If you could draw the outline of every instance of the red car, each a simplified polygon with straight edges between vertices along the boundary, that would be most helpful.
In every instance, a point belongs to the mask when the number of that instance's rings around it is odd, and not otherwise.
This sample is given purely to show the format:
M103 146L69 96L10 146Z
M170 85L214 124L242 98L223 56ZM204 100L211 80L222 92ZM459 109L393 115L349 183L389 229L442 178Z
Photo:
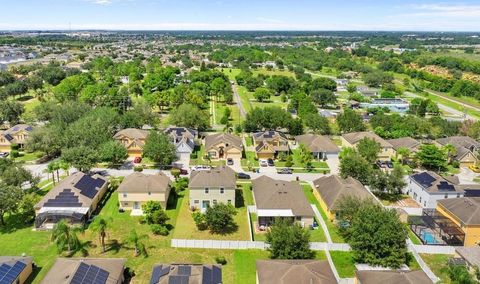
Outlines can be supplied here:
M140 163L141 163L142 159L141 157L135 157L133 162L137 164Z

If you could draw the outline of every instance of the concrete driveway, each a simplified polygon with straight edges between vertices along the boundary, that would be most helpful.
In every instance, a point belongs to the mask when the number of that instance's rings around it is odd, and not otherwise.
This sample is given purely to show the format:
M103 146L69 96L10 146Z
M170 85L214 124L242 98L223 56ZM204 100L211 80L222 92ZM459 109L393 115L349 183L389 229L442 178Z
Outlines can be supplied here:
M244 172L244 170L242 168L241 163L241 159L239 158L234 158L233 161L233 165L227 165L236 172L238 173L240 172Z
M339 172L339 168L340 162L338 156L336 157L328 157L328 159L326 161L330 169L331 174L338 174Z
M181 168L187 169L189 168L190 158L190 153L182 153L178 154L178 160L174 162L175 164L180 165L183 167Z
M467 168L461 168L460 171L461 172L457 175L461 184L472 184L477 182L472 181L476 178L480 177L480 173L476 173Z

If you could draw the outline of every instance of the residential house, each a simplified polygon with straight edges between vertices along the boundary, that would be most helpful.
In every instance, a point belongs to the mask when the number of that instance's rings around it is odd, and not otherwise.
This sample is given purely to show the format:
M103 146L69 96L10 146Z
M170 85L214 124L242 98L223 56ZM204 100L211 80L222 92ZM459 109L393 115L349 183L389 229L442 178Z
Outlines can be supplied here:
M295 137L297 144L304 144L313 154L314 158L319 159L337 158L340 151L339 147L328 138L324 136L320 135L312 134L306 134L300 135Z
M27 283L27 280L33 271L33 261L31 257L4 256L0 256L0 283L5 284L20 284Z
M355 284L384 284L388 283L403 284L433 284L433 282L423 270L414 270L410 271L400 270L357 270L356 273Z
M55 262L41 282L41 284L53 284L88 283L97 283L120 284L124 283L124 275L125 265L127 260L123 258L58 258Z
M404 148L409 150L412 154L418 152L422 143L417 140L410 137L401 137L403 138L391 139L387 140L388 143L391 144L396 153L398 153L399 149Z
M126 210L138 210L142 209L142 205L149 201L156 201L160 202L163 208L166 208L171 188L171 182L170 178L161 172L154 175L148 175L136 172L131 174L125 178L117 189L119 202L119 208Z
M480 143L473 139L467 136L454 136L450 137L438 139L436 141L437 145L444 146L450 144L454 146L456 150L455 157L454 155L453 159L459 162L460 167L468 167L477 164L478 162L477 154L480 148Z
M189 155L194 151L195 147L195 140L198 135L197 131L189 128L181 127L170 127L165 130L165 132L171 139L173 144L175 145L176 149L177 156L185 155Z
M372 139L380 144L381 149L378 155L378 160L383 161L387 161L391 160L391 158L395 156L395 151L392 145L388 142L379 136L372 132L353 132L351 133L343 134L341 138L343 147L356 148L361 140L365 138Z
M406 113L409 109L409 103L403 99L397 98L382 98L378 99L372 99L371 102L360 103L360 107L367 109L374 108L385 108L391 111L391 112L400 113Z
M219 265L195 264L158 264L154 266L151 278L149 284L169 284L173 283L184 284L222 284L222 267Z
M480 197L463 197L465 198L446 199L438 201L437 204L436 211L456 225L458 230L464 233L463 245L467 247L472 246L478 246L480 243Z
M36 229L51 229L60 220L65 219L73 224L84 224L91 216L96 209L100 201L107 190L108 182L105 178L99 175L90 176L81 172L77 172L63 179L47 193L34 207L36 215L35 222Z
M323 210L331 221L335 220L338 205L341 200L346 197L351 197L360 200L369 198L373 198L372 194L357 180L351 177L344 179L337 175L330 175L321 177L313 181L314 188L313 192Z
M288 218L300 223L303 227L308 227L313 225L314 217L315 216L312 208L306 198L299 182L291 181L276 180L266 176L262 176L252 181L252 189L255 202L258 219L258 227L267 227L271 225L276 218Z
M292 283L301 284L329 284L338 283L338 282L328 261L326 260L318 261L320 260L256 260L256 272L257 284L288 284Z
M240 160L242 157L243 147L241 138L237 136L227 133L217 133L205 137L205 152L213 159L226 159L231 158Z
M435 208L437 205L437 201L445 199L463 197L470 192L478 191L480 189L480 185L474 184L468 185L459 183L458 177L454 176L442 176L430 171L425 171L423 172L417 173L410 175L407 186L404 190L404 193L410 196L420 204L423 208Z
M476 269L480 269L480 246L473 246L469 247L456 247L455 250L458 255L464 260L469 268L474 271Z
M20 149L23 149L28 138L30 134L33 129L30 125L24 124L18 124L2 132L0 130L0 152L11 152L11 145L18 145Z
M144 145L149 133L149 131L141 129L129 128L118 131L113 138L118 141L123 145L124 145L127 150L128 155L131 157L138 157L142 156L143 150Z
M287 137L283 133L276 131L265 131L261 132L253 133L252 136L255 148L256 157L260 159L264 159L275 158L281 152L285 153L289 153L290 149L289 148L288 141Z
M235 205L236 175L234 171L231 168L224 166L205 171L193 171L191 174L189 183L190 197L189 204L191 209L195 210L198 209L205 210L210 206L219 203L230 204Z

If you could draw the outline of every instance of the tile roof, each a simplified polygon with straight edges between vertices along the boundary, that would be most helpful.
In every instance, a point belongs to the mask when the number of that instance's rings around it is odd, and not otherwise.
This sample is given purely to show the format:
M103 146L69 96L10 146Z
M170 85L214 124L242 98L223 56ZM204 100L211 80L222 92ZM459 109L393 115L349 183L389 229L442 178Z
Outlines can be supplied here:
M351 177L344 179L336 175L334 175L321 177L313 181L314 186L324 201L327 206L330 210L334 210L338 202L343 198L348 196L360 199L372 198L372 196L364 186L357 180Z
M338 283L332 270L327 260L320 261L318 260L257 260L256 265L259 284L288 284L292 283L301 284L329 284Z

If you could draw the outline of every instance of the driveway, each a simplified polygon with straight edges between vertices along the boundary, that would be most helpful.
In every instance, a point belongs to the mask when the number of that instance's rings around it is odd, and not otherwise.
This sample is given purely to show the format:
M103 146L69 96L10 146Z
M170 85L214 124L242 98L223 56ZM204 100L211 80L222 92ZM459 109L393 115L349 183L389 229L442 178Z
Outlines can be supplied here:
M233 165L227 165L236 172L238 173L240 172L244 172L244 170L242 168L241 163L241 159L239 158L234 158L233 161Z
M181 167L187 169L189 168L190 160L190 153L179 153L178 156L178 160L174 162L175 164L183 166Z
M460 171L461 172L457 175L461 184L473 184L477 182L473 182L475 178L479 178L480 176L480 174L479 173L475 173L469 169L467 168L461 168Z
M340 162L338 156L334 157L328 157L328 160L327 158L326 162L330 168L331 174L338 174L339 172L339 168Z

